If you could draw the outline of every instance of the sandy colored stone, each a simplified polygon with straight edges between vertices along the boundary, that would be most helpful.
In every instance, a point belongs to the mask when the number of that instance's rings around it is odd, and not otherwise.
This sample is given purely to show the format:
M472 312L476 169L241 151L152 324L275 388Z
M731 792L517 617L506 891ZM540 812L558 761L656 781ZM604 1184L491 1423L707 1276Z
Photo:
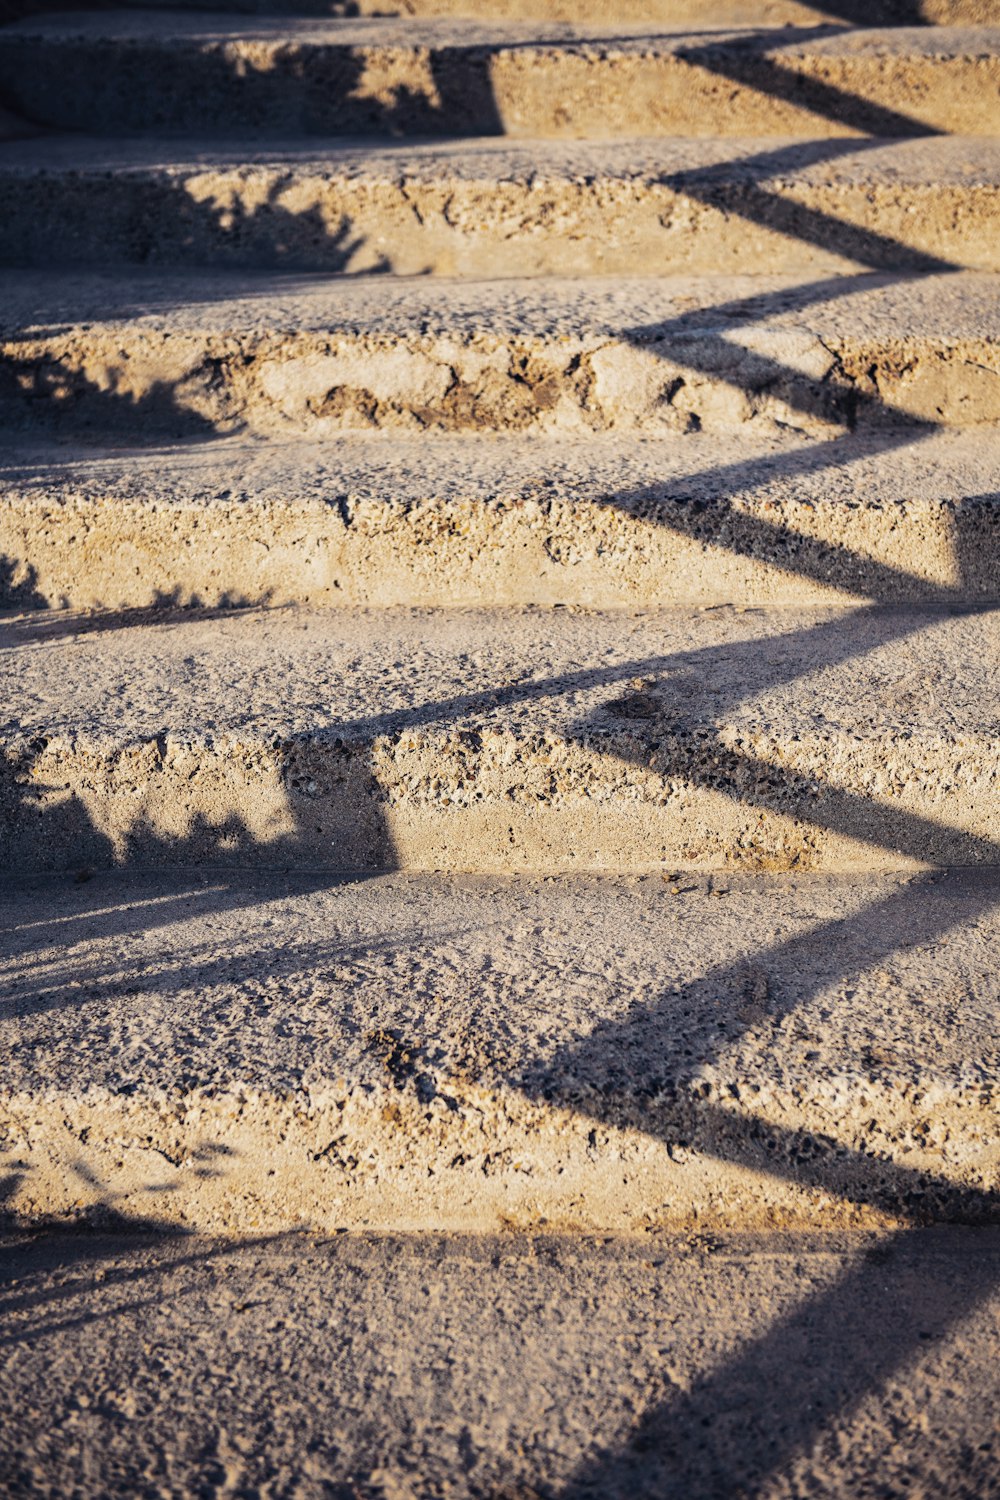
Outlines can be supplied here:
M5 619L2 632L5 867L13 870L116 863L487 871L646 870L662 868L865 869L996 863L1000 830L996 610L959 605L931 608L651 612L342 610L316 613L286 609L142 617L34 613Z
M492 134L606 138L641 135L913 135L928 131L995 136L1000 120L1000 33L995 26L909 27L863 31L823 27L773 32L655 31L636 21L577 27L562 22L366 19L245 18L106 11L16 22L0 32L0 85L16 110L54 127L113 135L163 130L213 133L412 135Z
M218 869L153 877L128 873L7 883L0 892L4 920L0 1156L9 1214L99 1224L111 1215L228 1234L296 1228L642 1230L844 1226L996 1218L998 1185L996 1065L998 894L995 872L908 877L677 877L543 880L398 877L347 883L316 875L226 875Z
M212 606L240 601L341 606L571 604L617 606L732 603L757 607L857 599L888 601L993 599L1000 570L999 446L989 429L974 433L843 439L822 444L698 435L661 439L608 436L573 442L544 438L342 436L335 445L228 440L96 455L85 448L8 450L0 463L0 596L4 605L139 608L166 602Z
M999 270L1000 148L995 141L940 137L886 142L801 142L771 139L516 143L505 139L367 147L342 142L263 148L254 140L206 151L202 140L108 141L49 137L0 152L0 256L23 265L106 265L112 260L168 267L208 265L486 277L508 275L513 251L519 275L733 273L756 262L770 270L930 269L936 260L986 270Z
M141 274L41 275L11 272L0 327L0 413L7 423L118 444L248 430L264 435L328 437L348 430L457 431L476 429L577 434L608 430L730 432L755 425L764 435L794 432L827 437L851 428L883 428L904 424L968 427L1000 420L1000 302L996 277L970 272L902 279L877 275L807 281L775 276L504 280L482 283L408 278Z
M137 1235L7 1237L2 1250L6 1371L0 1397L11 1486L37 1496L97 1500L114 1492L191 1494L210 1487L315 1497L349 1488L359 1497L472 1500L488 1493L637 1500L682 1500L750 1484L765 1500L849 1500L871 1486L988 1500L994 1475L998 1246L994 1231L953 1230L898 1236L718 1236L575 1242L559 1236L262 1238L248 1229L241 1245L190 1237L156 1242Z
M613 27L629 22L662 27L708 28L806 26L851 22L869 25L962 24L987 25L997 20L993 0L865 0L833 0L830 5L808 3L804 0L490 0L490 20L562 21L582 25ZM170 8L234 12L354 17L360 15L414 17L445 16L479 19L482 8L475 0L269 0L265 7L257 0L175 0ZM33 0L5 0L11 14L30 15ZM158 8L154 0L137 0L137 5Z

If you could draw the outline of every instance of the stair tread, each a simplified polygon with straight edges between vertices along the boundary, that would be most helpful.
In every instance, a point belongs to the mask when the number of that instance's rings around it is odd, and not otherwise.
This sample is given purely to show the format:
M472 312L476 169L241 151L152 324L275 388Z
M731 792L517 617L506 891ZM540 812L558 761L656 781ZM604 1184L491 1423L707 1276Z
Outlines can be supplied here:
M304 735L361 742L423 730L451 734L454 724L520 738L650 735L696 732L697 726L754 725L779 733L839 732L862 744L893 730L932 741L990 733L999 727L1000 608L928 608L745 611L735 608L631 612L503 610L242 610L203 617L164 613L119 624L116 616L66 611L1 615L3 738L46 736L129 742L165 734L179 740ZM615 708L633 678L652 678L636 695L652 694L648 713ZM909 681L908 689L883 695L879 683ZM122 716L121 685L125 685L128 715Z
M1000 1331L996 1276L1000 1237L996 1229L937 1229L891 1237L866 1233L604 1237L558 1235L296 1235L267 1240L247 1224L238 1239L144 1235L125 1217L110 1233L14 1233L2 1239L5 1334L10 1350L0 1402L11 1488L38 1489L41 1470L53 1493L139 1492L160 1471L181 1495L203 1488L207 1448L261 1494L299 1490L431 1495L476 1500L484 1493L601 1495L610 1500L668 1500L770 1483L777 1467L804 1500L863 1492L874 1476L889 1492L912 1488L911 1475L944 1492L958 1473L964 1494L985 1498L995 1487L995 1350ZM705 1430L725 1425L726 1441L705 1442Z
M845 597L884 600L997 598L1000 561L1000 436L988 427L972 433L938 433L908 445L852 435L830 444L697 434L656 439L608 434L580 440L471 434L425 438L344 434L333 451L328 443L229 440L100 454L78 447L25 449L10 444L0 462L0 598L3 602L138 607L166 598L209 605L237 597L338 605L570 604L635 605L733 603L774 606Z
M142 272L124 268L119 274L8 273L0 325L7 368L1 388L5 423L133 444L246 430L265 435L332 436L346 430L595 432L614 428L637 431L793 431L828 437L853 427L910 432L935 426L972 427L1000 419L1000 277L979 271L936 275L724 276L533 278L483 281L367 276L340 278L285 274Z
M776 1223L848 1224L895 1212L937 1217L993 1215L998 896L996 874L939 877L511 880L392 877L347 884L290 876L226 878L212 871L203 877L99 875L88 881L23 881L1 885L7 1005L0 1021L0 1112L16 1135L26 1106L33 1121L30 1142L12 1141L23 1170L21 1200L53 1213L101 1196L79 1176L87 1167L117 1208L204 1228L232 1228L251 1202L262 1226L493 1227L498 1222L631 1230L655 1223L754 1228Z
M684 500L729 499L759 491L772 503L800 500L819 509L847 502L858 508L993 499L1000 459L1000 430L988 424L975 432L941 430L904 444L869 434L849 434L821 448L800 436L675 434L655 438L607 432L568 442L564 437L477 433L426 435L344 433L336 445L304 439L263 443L238 437L154 448L6 442L0 455L0 484L4 498L27 496L141 502L169 507L195 504L219 510L273 500L293 505L316 499L330 507L342 498L381 504L388 509L434 499L486 503L548 493L580 499L581 507L653 487Z
M1000 25L876 26L865 28L837 23L802 29L779 26L762 30L721 23L683 30L651 28L649 21L612 19L580 25L569 21L510 19L493 22L479 18L452 16L372 16L332 17L217 13L123 8L31 16L6 24L2 37L30 36L58 42L87 38L174 43L190 39L198 41L302 43L306 45L424 47L491 47L520 46L585 47L593 41L606 54L610 51L678 52L700 39L729 42L737 48L764 39L786 56L916 56L940 59L955 55L989 56L1000 47Z
M638 137L613 141L505 138L496 136L402 142L359 141L349 137L206 141L199 137L134 137L115 140L76 134L47 134L0 145L0 175L78 173L116 175L231 172L250 177L275 169L350 180L435 182L449 179L537 185L548 180L590 183L593 178L657 183L677 175L711 173L711 179L770 184L982 187L995 185L1000 175L1000 138L939 136L830 143L787 137Z
M624 333L638 342L650 342L661 333L771 329L804 329L832 342L850 337L994 340L1000 331L1000 274L971 271L904 277L875 273L812 283L800 276L767 274L600 278L514 278L486 281L367 276L342 279L286 273L181 272L129 269L110 273L7 271L0 334L8 337L71 331L75 324L96 335L101 325L134 333L358 333L430 340L434 335L585 339Z

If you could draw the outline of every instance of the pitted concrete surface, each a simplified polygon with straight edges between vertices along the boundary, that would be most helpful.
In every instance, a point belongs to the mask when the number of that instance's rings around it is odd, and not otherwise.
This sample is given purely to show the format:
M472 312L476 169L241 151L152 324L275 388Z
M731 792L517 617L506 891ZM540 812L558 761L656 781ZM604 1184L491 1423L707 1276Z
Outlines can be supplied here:
M233 1500L795 1500L900 1495L989 1500L996 1488L1000 762L996 424L1000 419L997 220L1000 18L985 0L829 0L834 16L785 0L755 6L502 0L484 24L463 0L413 0L406 17L343 16L336 0L320 16L79 13L0 26L0 139L0 166L0 259L10 264L0 322L0 698L0 1299L0 1492L14 1496L229 1496Z
M732 610L591 613L575 610L335 611L253 610L204 616L163 612L151 618L39 613L6 617L1 628L6 869L109 862L314 864L342 870L649 870L665 866L857 869L996 863L1000 842L1000 774L996 757L1000 612L959 606L924 610L872 608L772 613Z
M102 1223L116 1216L234 1234L298 1227L652 1229L995 1220L1000 1187L996 1090L1000 886L994 873L904 877L665 877L544 881L398 877L341 884L318 876L201 874L49 877L4 885L0 1099L6 1208L12 1216Z
M342 606L567 604L658 607L673 604L797 605L854 598L883 601L996 599L1000 588L1000 442L988 428L972 434L920 434L902 441L854 436L829 443L692 435L664 440L600 435L583 442L544 438L342 436L336 444L250 443L239 439L103 454L80 448L8 449L0 459L0 600L5 606L146 607L164 601L211 606L241 600Z
M907 136L932 131L991 136L1000 129L1000 26L861 29L831 27L773 32L650 32L649 24L609 22L591 29L556 22L487 24L469 20L247 18L110 11L20 21L0 31L0 85L12 109L50 126L115 135L156 131L336 134L495 134L611 138L641 134L849 136Z
M243 1243L88 1236L9 1239L0 1251L5 1376L0 1391L8 1495L103 1500L108 1494L276 1496L313 1500L341 1494L364 1500L482 1500L503 1495L552 1500L685 1500L746 1489L770 1500L922 1493L988 1500L996 1477L997 1236L988 1231L951 1232L896 1237L588 1241L510 1236L489 1240L344 1237Z
M484 277L508 275L513 251L518 275L739 273L755 262L772 272L863 268L931 269L935 260L991 271L999 270L1000 146L995 140L941 137L858 144L765 138L521 143L502 138L402 145L228 142L210 151L203 140L119 141L47 137L0 150L0 258L24 265L105 265L115 260L161 266L249 266Z
M736 431L755 423L764 433L803 432L825 437L849 429L919 424L969 427L1000 420L1000 279L974 271L903 279L872 275L804 282L786 276L553 279L476 282L418 278L174 275L133 272L104 276L8 273L0 339L0 412L6 422L117 443L248 430L264 435L303 433L320 439L346 430L451 431L478 429L583 434L613 428L648 432Z
M800 0L612 0L595 0L490 0L491 20L561 21L589 26L634 22L666 28L717 29L834 25L861 20L868 26L894 26L902 24L987 25L997 20L993 0L867 0L862 17L854 0L833 0L833 8ZM257 0L174 0L171 9L279 14L338 16L463 17L476 20L479 9L475 0L269 0L265 7ZM138 0L137 7L161 8L157 0ZM31 13L30 0L25 0L24 13ZM16 0L9 0L12 12L16 9Z

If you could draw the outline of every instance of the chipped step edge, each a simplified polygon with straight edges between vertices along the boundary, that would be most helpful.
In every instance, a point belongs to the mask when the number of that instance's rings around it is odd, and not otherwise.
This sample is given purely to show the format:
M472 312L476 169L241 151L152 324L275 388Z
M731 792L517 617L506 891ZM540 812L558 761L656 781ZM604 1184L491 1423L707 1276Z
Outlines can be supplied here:
M979 1088L893 1091L856 1079L810 1081L804 1088L770 1100L769 1115L744 1117L732 1101L719 1103L704 1086L673 1108L651 1103L627 1124L594 1123L583 1099L572 1108L527 1100L512 1089L448 1083L429 1101L407 1089L339 1084L318 1095L273 1096L247 1085L217 1090L117 1096L105 1090L0 1095L7 1219L99 1222L113 1216L212 1233L298 1228L608 1231L870 1227L908 1222L998 1222L996 1108ZM942 1148L920 1144L930 1101ZM817 1148L817 1116L826 1127Z
M56 338L8 337L0 348L0 417L12 433L59 431L83 441L154 442L169 438L207 438L241 431L271 437L304 434L319 440L349 431L520 432L578 437L614 430L655 434L705 432L799 433L829 438L849 431L926 426L969 428L1000 421L1000 338L990 332L952 336L874 328L866 338L792 326L741 330L741 342L708 331L656 338L656 329L636 328L636 337L558 334L421 336L404 328L395 337L301 332L226 333L125 326L68 330Z

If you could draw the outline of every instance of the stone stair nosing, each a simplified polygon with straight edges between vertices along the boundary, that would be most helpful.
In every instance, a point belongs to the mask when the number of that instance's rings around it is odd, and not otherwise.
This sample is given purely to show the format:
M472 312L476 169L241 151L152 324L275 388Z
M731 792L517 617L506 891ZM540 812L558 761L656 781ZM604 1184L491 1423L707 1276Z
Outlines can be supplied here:
M0 807L7 869L51 872L0 889L8 920L0 1133L13 1213L89 1220L107 1212L192 1228L588 1229L871 1227L997 1217L994 1012L1000 797L995 461L1000 361L992 214L1000 38L970 3L898 7L884 19L974 24L859 32L826 24L773 33L656 36L640 16L601 38L568 25L105 14L19 23L0 31L3 98L37 125L149 136L123 145L36 141L3 148L0 187L14 217L33 212L60 272L6 277L0 414L18 440L2 471L2 601L23 608L0 619ZM552 213L518 280L489 271L503 225L463 248L456 193L474 222L502 176L518 234L544 168ZM262 275L219 271L228 245L255 245L240 195L258 129L270 143L252 192L293 191L304 225L264 230ZM404 234L350 207L377 179L395 194L450 193L426 235L430 266L401 260ZM596 213L617 194L636 269L664 271L665 235L707 275L598 275ZM329 131L531 136L456 146L310 147L304 136ZM773 141L629 142L624 156L534 137L631 137L783 135ZM156 257L157 222L173 272L74 274L73 260ZM317 270L371 270L380 234L387 276L279 276L280 253L317 255ZM200 226L168 206L206 178L216 207ZM13 224L0 255L28 261L34 243ZM698 212L672 230L681 191ZM187 252L217 267L184 272Z
M7 719L1 726L8 867L64 869L80 864L316 866L337 871L646 871L662 869L859 870L998 863L1000 831L998 610L959 604L782 611L295 610L198 611L125 617L41 612L6 618L1 633Z
M977 1223L996 1218L995 1053L997 876L637 880L384 879L339 884L301 876L225 877L215 870L203 877L96 876L91 882L0 887L7 939L0 1116L13 1207L25 1217L100 1224L102 1217L207 1232L365 1229L622 1233L882 1229L946 1219Z

